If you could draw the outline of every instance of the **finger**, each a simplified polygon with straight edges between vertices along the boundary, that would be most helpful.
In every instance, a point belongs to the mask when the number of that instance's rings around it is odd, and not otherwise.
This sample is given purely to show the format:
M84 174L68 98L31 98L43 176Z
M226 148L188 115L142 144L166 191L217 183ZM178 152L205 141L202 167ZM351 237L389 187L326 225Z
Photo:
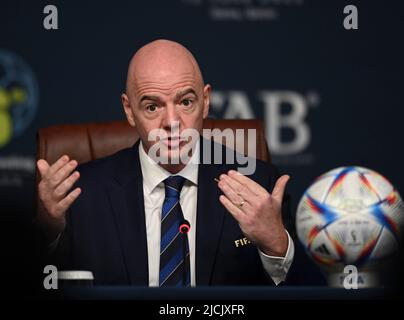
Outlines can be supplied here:
M76 188L71 192L64 198L58 203L58 205L61 213L62 212L66 212L69 208L71 206L81 193L81 189L80 188Z
M65 196L65 195L73 186L77 181L79 179L80 175L78 171L76 171L72 174L66 179L56 188L54 192L56 196L60 198Z
M41 177L42 179L46 173L49 169L50 166L49 165L47 161L43 159L39 159L37 162L37 167Z
M234 203L239 203L243 200L224 180L220 180L222 181L219 181L218 186L227 198Z
M290 178L290 176L286 175L282 175L276 182L274 188L272 192L272 197L279 202L282 202L286 185Z
M254 193L258 196L265 194L267 194L268 191L260 185L253 180L244 175L236 171L232 170L230 170L228 174L229 176L237 181L241 184L244 185Z
M241 225L243 222L243 218L245 215L242 211L229 200L226 196L222 195L219 198L220 201L223 205Z
M71 160L63 166L55 173L53 175L51 179L51 181L52 185L56 187L57 186L65 180L76 168L78 164L76 160Z
M254 192L249 189L246 185L243 185L235 179L231 177L228 175L222 174L220 177L221 181L223 181L227 183L234 191L234 192L240 196L245 200L247 200L251 202L255 201L255 199L257 196Z
M67 163L69 161L69 157L67 155L63 155L65 156L60 157L50 168L48 171L49 175L50 176L51 176Z
M243 198L239 195L223 180L220 180L218 184L219 187L227 198L228 199L238 208L239 208L242 213L245 214L249 212L250 207L248 201L248 200ZM244 201L244 203L241 208L239 205Z

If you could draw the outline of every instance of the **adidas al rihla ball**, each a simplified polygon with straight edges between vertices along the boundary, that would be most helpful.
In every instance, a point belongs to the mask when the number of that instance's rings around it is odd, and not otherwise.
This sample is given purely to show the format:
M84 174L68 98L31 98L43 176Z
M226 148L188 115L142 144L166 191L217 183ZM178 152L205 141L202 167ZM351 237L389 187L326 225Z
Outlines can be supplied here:
M321 268L328 276L329 286L343 286L344 270L347 266L355 267L364 276L360 278L363 287L378 285L377 271L379 263L387 260L396 253L399 247L404 220L404 205L398 192L388 180L375 171L361 167L353 166L334 169L320 176L312 183L301 198L296 215L296 226L299 239L309 255Z

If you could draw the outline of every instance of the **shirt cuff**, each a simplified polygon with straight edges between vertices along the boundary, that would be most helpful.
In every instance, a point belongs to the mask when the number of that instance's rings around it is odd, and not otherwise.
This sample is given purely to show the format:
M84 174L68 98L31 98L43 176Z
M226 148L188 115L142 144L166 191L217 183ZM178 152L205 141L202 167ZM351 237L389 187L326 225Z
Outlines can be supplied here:
M285 280L287 273L293 261L294 253L294 244L292 239L286 229L285 230L288 236L288 248L285 257L269 256L264 253L259 249L258 249L262 264L264 268L268 274L272 279L277 286L280 283Z

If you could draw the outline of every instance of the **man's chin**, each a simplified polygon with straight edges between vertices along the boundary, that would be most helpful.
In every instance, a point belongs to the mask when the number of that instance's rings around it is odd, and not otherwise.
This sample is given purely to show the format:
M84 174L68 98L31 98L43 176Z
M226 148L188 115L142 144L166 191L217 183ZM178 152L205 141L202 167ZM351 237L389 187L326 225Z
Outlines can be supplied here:
M168 148L167 152L162 152L162 156L161 159L160 164L167 165L172 165L185 164L190 160L183 156L184 150L178 146L179 147L172 148Z
M179 142L181 143L166 144L165 142L161 142L154 145L149 149L148 155L157 163L161 165L186 165L192 157L193 152L193 148L191 147L195 147L195 144L190 146L190 142L184 141Z

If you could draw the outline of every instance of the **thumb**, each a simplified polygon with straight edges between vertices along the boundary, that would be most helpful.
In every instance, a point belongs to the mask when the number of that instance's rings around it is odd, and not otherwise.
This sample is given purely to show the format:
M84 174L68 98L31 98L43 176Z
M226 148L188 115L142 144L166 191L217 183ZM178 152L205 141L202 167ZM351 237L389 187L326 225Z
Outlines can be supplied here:
M45 175L49 168L50 167L47 161L43 159L41 159L37 161L37 167L42 178Z
M272 192L272 197L279 202L282 202L286 185L290 178L290 176L288 175L284 175L279 178L278 179L276 182Z

